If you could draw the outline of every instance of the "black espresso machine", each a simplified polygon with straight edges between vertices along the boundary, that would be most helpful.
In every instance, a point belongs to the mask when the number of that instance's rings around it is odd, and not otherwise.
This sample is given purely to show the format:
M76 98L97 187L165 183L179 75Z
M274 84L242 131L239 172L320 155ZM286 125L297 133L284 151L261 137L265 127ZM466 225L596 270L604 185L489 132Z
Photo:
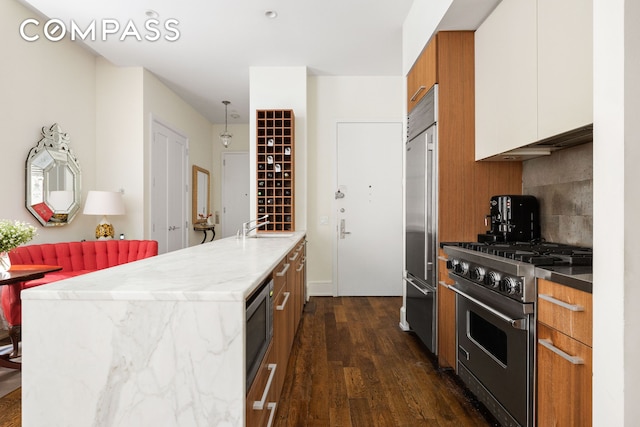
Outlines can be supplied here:
M478 234L478 242L482 243L503 242L529 242L540 238L539 206L536 197L529 195L500 195L491 197L490 202L490 214L485 217L485 224L491 228L484 234Z

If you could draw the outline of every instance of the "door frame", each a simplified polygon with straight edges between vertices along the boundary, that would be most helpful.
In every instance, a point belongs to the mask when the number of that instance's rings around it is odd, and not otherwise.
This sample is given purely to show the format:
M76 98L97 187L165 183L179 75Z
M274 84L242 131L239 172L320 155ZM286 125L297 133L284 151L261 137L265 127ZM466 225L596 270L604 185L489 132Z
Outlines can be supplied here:
M404 127L407 123L401 118L391 118L383 119L337 119L333 121L334 133L332 151L333 149L332 181L333 191L337 191L338 185L338 125L348 123L371 124L394 123L399 123ZM330 227L332 231L332 274L331 295L335 297L339 296L338 289L338 234L337 209L337 204L334 196L331 203ZM404 231L404 185L404 173L405 168L404 161L404 151L402 157L402 177L400 178L402 183L402 198L403 202L402 211L402 227ZM404 234L402 237L403 264L404 266ZM402 143L399 149L404 150L404 137ZM403 301L404 299L404 284L403 286ZM403 281L402 276L397 279Z
M227 152L223 152L221 158L221 178L222 182L221 189L221 205L223 210L222 215L222 226L220 231L220 235L224 237L227 226L226 221L226 214L225 210L226 206L225 202L226 200L226 185L225 174L224 172L226 156L233 155L247 155L249 170L251 170L251 159L249 151L231 151ZM247 220L253 218L251 211L251 181L249 177L249 187L247 188L247 192L249 196L249 204L248 215Z
M171 124L155 115L149 112L148 143L148 148L147 159L148 165L145 204L147 209L146 220L146 235L152 237L152 212L153 208L152 201L153 160L154 136L154 122L185 138L185 147L184 170L185 176L183 177L184 182L188 189L186 193L186 197L184 209L184 217L186 222L184 227L183 244L185 248L190 246L189 234L191 213L191 208L190 197L192 197L192 190L189 179L190 167L190 153L189 148L190 140L186 133L181 131Z

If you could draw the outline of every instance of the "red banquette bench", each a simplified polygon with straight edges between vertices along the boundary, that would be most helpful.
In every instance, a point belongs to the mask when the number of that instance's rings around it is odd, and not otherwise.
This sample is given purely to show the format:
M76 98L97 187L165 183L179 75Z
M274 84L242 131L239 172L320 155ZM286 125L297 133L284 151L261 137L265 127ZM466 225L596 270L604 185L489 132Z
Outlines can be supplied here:
M158 242L154 240L98 240L94 241L70 242L21 246L13 250L9 254L12 265L52 265L61 266L62 270L48 274L43 278L27 282L22 282L2 287L1 303L5 318L11 328L12 340L19 337L21 321L21 305L20 292L25 289L111 267L157 255L158 251ZM14 340L14 346L18 344Z

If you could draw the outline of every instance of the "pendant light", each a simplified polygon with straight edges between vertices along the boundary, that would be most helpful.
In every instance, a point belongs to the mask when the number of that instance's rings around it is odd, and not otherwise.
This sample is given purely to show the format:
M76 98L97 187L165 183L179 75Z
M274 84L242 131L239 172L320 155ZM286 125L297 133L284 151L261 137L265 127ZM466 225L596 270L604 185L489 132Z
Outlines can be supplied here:
M231 142L232 138L232 134L228 132L227 127L227 108L230 103L230 101L222 101L222 102L225 106L225 131L220 134L220 138L221 142L225 148L228 148Z

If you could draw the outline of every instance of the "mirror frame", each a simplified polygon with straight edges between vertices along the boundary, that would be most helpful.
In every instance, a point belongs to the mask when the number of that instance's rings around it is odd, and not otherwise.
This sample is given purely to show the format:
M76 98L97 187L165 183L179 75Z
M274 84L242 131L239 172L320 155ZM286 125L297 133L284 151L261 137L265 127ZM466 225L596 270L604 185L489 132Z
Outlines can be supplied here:
M207 223L207 217L211 214L210 201L210 174L208 170L195 165L192 165L192 220L193 224L198 224ZM206 186L206 200L200 200L199 194L203 190L202 186Z
M43 127L41 131L42 137L35 147L31 148L27 157L26 166L25 204L28 211L45 227L63 226L71 222L80 209L81 203L81 171L77 158L69 147L70 136L62 132L60 126L56 123L49 128ZM51 196L52 191L61 190L58 188L50 189L54 184L49 182L51 170L62 167L65 175L71 178L71 182L65 185L64 192L70 192L70 195L63 195L69 205L64 209L54 206Z

